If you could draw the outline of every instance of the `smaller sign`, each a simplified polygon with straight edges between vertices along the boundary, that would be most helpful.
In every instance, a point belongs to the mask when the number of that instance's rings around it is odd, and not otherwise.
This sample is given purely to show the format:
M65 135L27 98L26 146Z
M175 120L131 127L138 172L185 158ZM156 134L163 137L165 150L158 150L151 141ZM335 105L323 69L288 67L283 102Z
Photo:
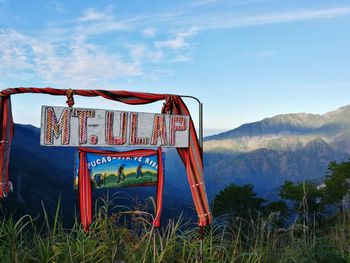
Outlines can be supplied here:
M93 188L117 188L131 186L142 186L157 185L158 179L158 163L159 157L157 151L149 150L139 150L124 152L98 151L88 152L88 149L83 151L87 151L86 156L87 164ZM76 190L78 186L79 162L79 154L77 154L75 161L75 176L74 187ZM160 156L160 160L162 160L162 156Z
M130 112L109 110L74 108L64 107L42 106L40 144L44 146L140 146L156 147L154 146L185 148L189 146L189 116L150 113Z

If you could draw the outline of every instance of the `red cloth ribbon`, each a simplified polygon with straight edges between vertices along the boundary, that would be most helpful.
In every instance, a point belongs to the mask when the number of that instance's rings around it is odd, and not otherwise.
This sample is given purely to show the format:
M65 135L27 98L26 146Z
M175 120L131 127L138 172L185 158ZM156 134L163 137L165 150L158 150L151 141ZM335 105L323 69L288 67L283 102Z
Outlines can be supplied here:
M86 232L88 231L92 222L92 195L90 175L88 169L86 157L86 152L80 150L79 155L79 183L78 187L79 193L79 200L80 214L81 220L83 227Z
M158 158L158 181L157 185L156 204L156 215L153 221L153 225L156 227L160 227L161 219L162 206L163 198L164 178L164 172L163 165L162 152L161 148L158 148L157 154Z
M10 187L8 171L10 152L11 143L13 135L13 122L11 108L11 102L10 97L0 97L0 156L0 198L6 197L10 190Z

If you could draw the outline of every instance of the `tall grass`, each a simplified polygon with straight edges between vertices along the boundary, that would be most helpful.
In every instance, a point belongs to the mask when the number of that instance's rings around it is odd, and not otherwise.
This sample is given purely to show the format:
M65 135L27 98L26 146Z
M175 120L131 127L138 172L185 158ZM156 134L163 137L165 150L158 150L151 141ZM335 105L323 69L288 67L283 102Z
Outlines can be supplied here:
M85 234L77 218L71 229L65 229L59 216L60 204L59 200L54 218L50 218L46 213L43 204L44 223L39 225L36 218L26 215L15 221L12 216L4 217L0 223L0 262L199 262L200 235L195 222L186 221L181 217L164 223L162 228L153 228L151 213L141 212L147 210L144 206L152 206L152 201L148 204L139 203L132 211L127 207L118 206L114 205L119 196L107 196L106 198L97 200L95 208L95 217L90 231ZM321 230L303 223L295 223L288 228L279 228L277 224L278 214L253 219L231 218L224 217L216 218L211 226L205 229L204 246L204 262L350 262L350 217L347 212L332 219L328 228Z

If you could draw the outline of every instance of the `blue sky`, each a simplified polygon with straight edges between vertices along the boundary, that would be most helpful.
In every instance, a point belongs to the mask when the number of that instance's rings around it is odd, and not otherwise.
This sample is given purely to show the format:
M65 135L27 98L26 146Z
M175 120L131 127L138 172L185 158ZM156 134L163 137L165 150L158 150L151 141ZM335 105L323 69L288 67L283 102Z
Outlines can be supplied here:
M307 1L265 0L205 0L171 1L132 0L124 1L94 1L0 0L0 88L24 86L67 88L97 88L194 95L204 102L204 125L207 135L213 132L231 129L245 123L282 113L299 112L322 113L350 103L350 1L334 1L311 0ZM16 122L39 125L41 105L64 105L66 99L39 95L13 95L14 118ZM101 99L76 98L76 106L128 110L158 112L162 103L134 108ZM188 101L193 116L197 116L197 106Z

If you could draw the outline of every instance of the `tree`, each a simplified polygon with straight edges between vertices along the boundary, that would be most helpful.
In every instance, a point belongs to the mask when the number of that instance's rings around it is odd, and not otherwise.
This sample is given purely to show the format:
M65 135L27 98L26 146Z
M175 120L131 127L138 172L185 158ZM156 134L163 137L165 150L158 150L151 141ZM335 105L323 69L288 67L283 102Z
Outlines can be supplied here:
M290 181L285 181L281 188L280 195L281 198L292 202L294 211L305 218L307 217L311 218L311 217L315 216L317 221L320 223L320 221L322 214L321 214L324 208L324 204L322 202L322 191L317 188L312 182L306 181L298 183L294 183Z
M342 202L344 197L349 191L350 166L350 161L342 162L343 163L332 162L329 164L326 176L325 183L326 186L324 190L325 197L325 201L330 204L332 204L338 207L341 212L343 207Z
M225 214L233 215L244 218L256 217L259 213L263 211L263 207L262 204L267 201L262 198L257 197L257 194L253 190L253 185L247 184L248 185L239 186L232 183L223 190L214 198L213 209L213 216L219 216Z
M279 215L279 217L277 219L277 225L280 227L284 226L285 222L289 215L289 210L287 205L283 200L279 200L279 201L272 202L266 205L264 209L265 213L265 215L269 216L272 213L278 213Z

